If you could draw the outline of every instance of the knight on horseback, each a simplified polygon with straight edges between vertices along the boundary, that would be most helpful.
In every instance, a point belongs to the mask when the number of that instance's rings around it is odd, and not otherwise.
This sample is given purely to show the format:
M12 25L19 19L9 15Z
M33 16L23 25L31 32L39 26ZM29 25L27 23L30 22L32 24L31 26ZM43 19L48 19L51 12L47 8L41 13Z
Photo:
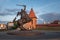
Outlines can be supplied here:
M33 20L30 18L25 10L26 10L26 5L20 5L25 7L23 8L25 9L21 9L21 12L19 12L18 11L17 16L20 15L21 17L21 18L17 20L17 24L20 29L22 30L26 30L23 26L24 24L29 22ZM16 20L16 16L14 20L15 21Z

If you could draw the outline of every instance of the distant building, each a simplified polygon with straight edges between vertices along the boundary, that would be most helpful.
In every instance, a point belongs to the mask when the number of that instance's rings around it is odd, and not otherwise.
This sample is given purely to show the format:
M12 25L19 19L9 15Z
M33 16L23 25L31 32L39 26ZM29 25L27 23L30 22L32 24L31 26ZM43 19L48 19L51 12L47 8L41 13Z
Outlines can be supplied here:
M29 15L29 17L34 21L30 21L30 22L23 25L26 29L36 29L37 18L35 14L33 9L31 8Z
M56 20L52 22L48 22L47 24L37 24L37 28L46 27L60 27L60 21L58 20Z
M9 28L14 27L14 23L12 22L8 22L7 25L8 29L11 29Z
M44 23L42 24L47 24L44 20Z
M6 24L0 24L0 29L6 29L7 28Z
M58 20L56 20L51 23L52 24L60 24L60 21Z

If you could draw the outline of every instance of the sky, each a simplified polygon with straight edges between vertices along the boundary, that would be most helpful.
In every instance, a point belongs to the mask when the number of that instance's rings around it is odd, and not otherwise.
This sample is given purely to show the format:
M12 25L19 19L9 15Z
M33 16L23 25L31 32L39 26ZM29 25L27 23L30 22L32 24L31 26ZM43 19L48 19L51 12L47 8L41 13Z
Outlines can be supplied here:
M60 0L0 0L0 21L12 21L15 17L18 11L20 11L21 7L22 9L23 7L17 5L26 5L27 7L26 11L27 11L28 14L29 12L32 7L38 19L39 20L44 20L41 18L39 19L39 15L41 15L49 13L60 13Z

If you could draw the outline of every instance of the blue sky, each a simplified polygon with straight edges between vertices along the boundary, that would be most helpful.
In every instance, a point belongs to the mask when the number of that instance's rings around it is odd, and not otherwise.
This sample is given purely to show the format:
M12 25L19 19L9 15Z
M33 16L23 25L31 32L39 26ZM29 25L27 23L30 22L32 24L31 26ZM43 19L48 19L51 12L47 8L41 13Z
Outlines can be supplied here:
M29 12L31 8L33 8L37 17L39 18L39 15L41 15L49 13L60 13L60 0L0 0L0 21L12 21L16 15L18 11L21 11L19 10L24 7L17 6L17 4L23 4L27 6L27 7L26 11ZM42 18L41 19L42 21ZM39 20L39 19L38 18L38 20Z

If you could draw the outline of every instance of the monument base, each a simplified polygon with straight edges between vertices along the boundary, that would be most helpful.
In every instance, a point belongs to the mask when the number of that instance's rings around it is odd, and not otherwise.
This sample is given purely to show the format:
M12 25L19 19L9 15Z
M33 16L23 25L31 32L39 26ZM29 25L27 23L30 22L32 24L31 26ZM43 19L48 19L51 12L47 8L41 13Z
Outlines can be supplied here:
M7 32L8 35L12 35L23 36L37 36L43 34L43 33L35 31L13 31L11 32Z

